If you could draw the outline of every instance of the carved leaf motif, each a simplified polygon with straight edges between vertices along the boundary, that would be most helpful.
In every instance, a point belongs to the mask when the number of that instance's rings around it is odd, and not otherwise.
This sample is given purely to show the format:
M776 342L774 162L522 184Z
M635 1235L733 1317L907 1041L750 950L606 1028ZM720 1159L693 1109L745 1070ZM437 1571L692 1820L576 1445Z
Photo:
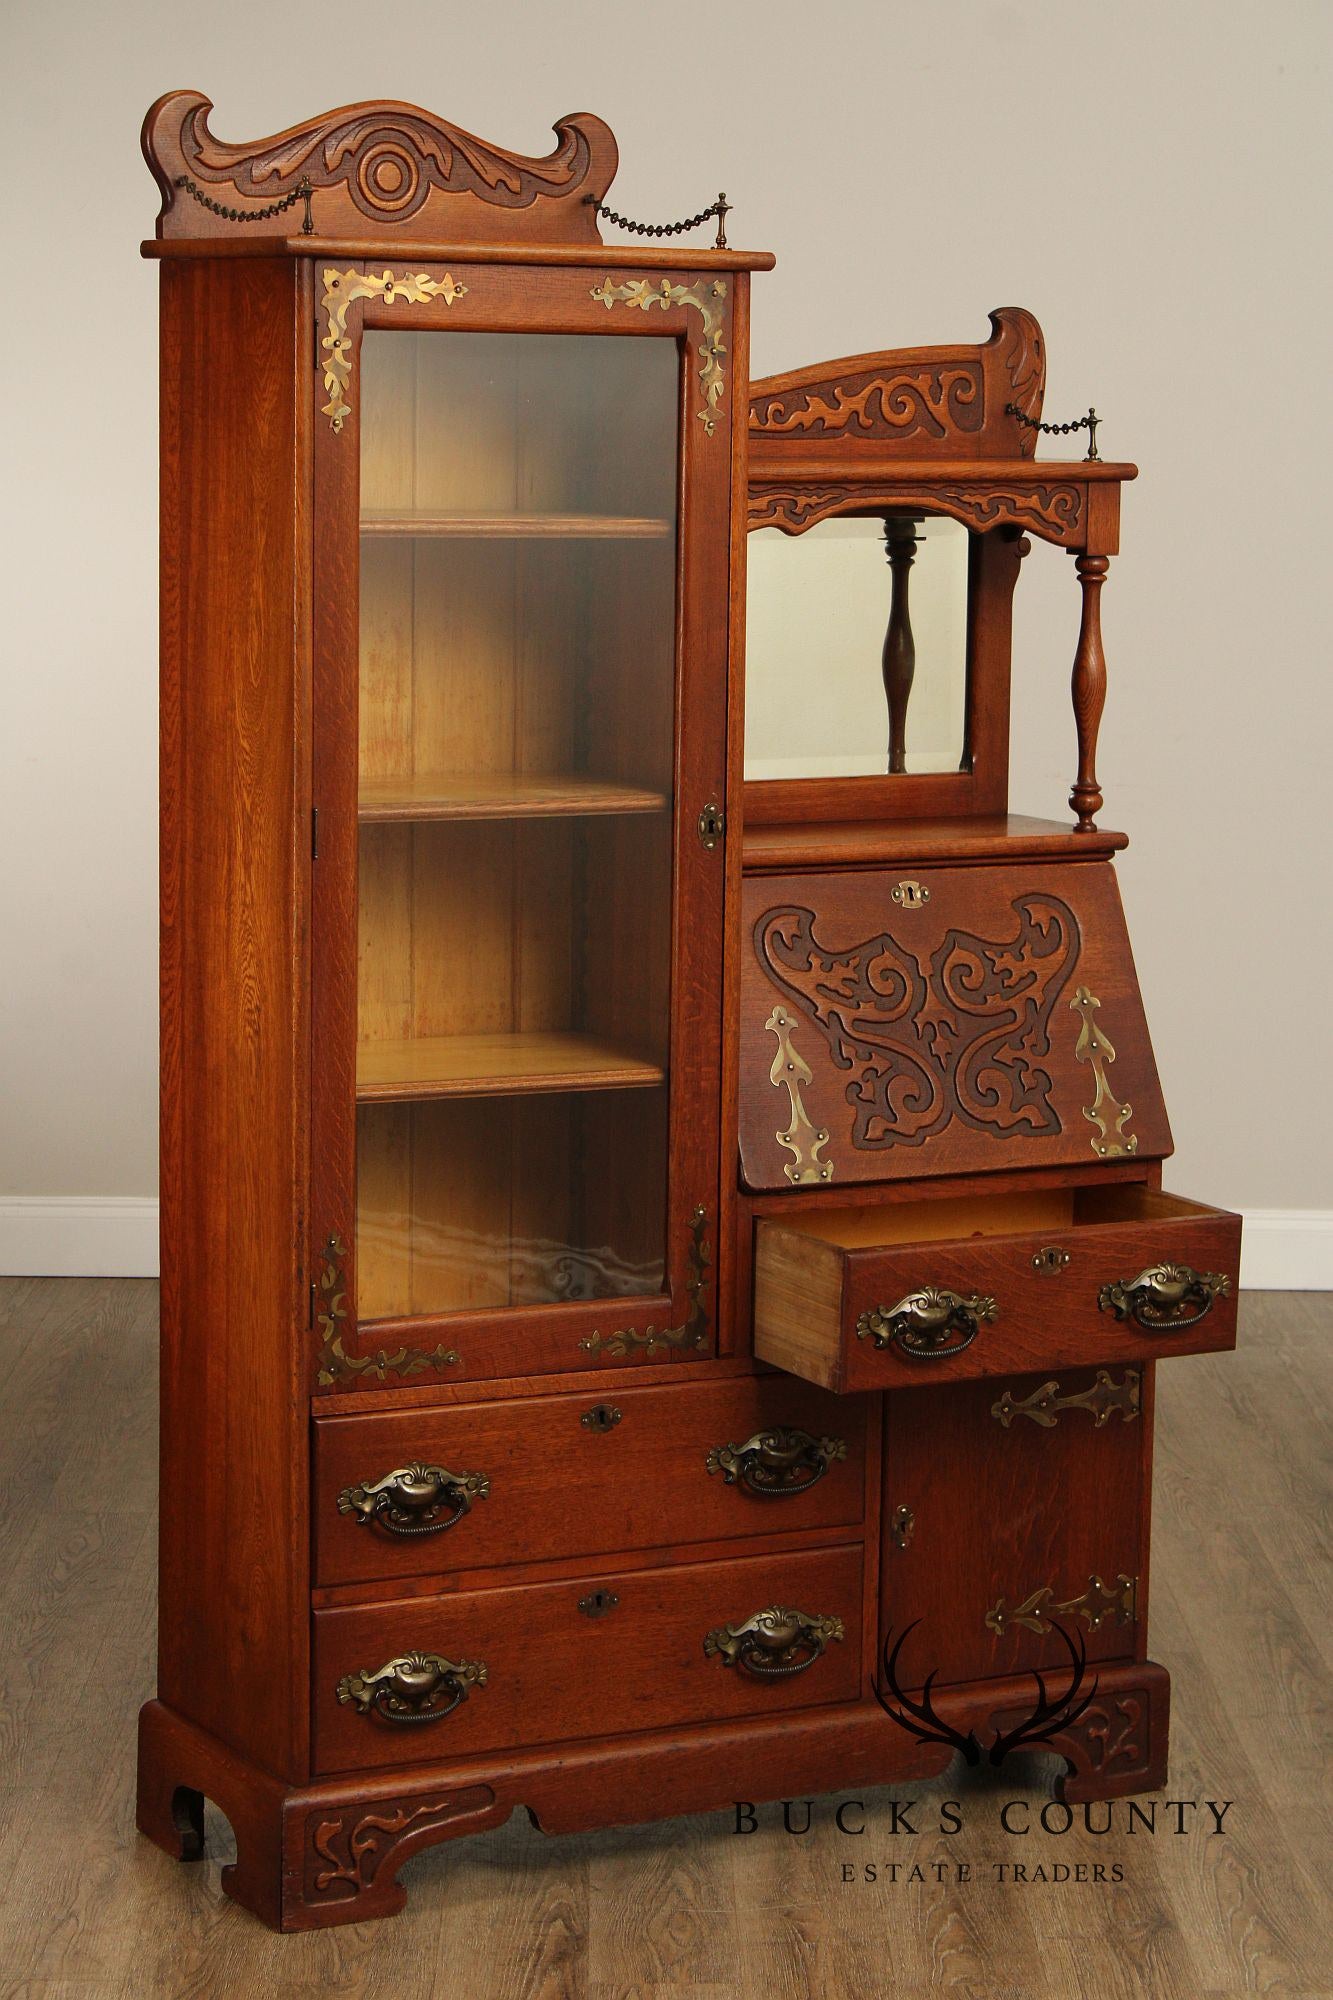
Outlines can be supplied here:
M331 1817L312 1816L308 1825L311 1853L307 1868L307 1894L333 1899L355 1896L369 1889L403 1841L429 1830L444 1829L457 1820L472 1817L495 1803L495 1792L487 1785L476 1785L451 1793L418 1801L386 1801L379 1809L366 1811L353 1818L354 1808Z
M1030 418L1039 418L1044 396L1045 374L1044 336L1034 316L1024 308L1001 308L991 314L992 336L1011 385L1010 400ZM1030 454L1035 448L1035 432L1029 432L1026 449Z
M421 208L433 187L448 193L468 192L505 207L527 206L540 197L565 195L585 177L590 163L590 141L579 120L564 120L556 127L558 146L546 159L515 154L493 146L451 124L409 107L371 106L311 119L267 144L223 144L208 129L209 101L201 99L181 122L181 149L188 171L203 180L231 183L240 194L272 196L307 173L318 188L342 184L366 215L405 220Z
M1068 1732L1076 1742L1081 1740L1086 1747L1088 1764L1093 1771L1102 1773L1120 1760L1132 1765L1145 1760L1146 1735L1141 1726L1144 1720L1143 1703L1138 1696L1128 1695L1111 1702L1090 1706L1078 1724Z

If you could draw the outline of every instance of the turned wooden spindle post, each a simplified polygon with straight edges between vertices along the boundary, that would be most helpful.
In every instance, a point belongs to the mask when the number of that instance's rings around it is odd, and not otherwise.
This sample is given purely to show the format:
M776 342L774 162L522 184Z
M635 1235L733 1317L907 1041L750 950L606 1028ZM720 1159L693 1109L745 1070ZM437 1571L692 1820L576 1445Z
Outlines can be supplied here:
M886 554L892 577L890 614L882 654L882 669L889 714L888 769L890 774L906 771L906 715L915 672L916 653L909 608L909 578L917 546L916 519L909 516L891 516L884 519Z
M1078 775L1070 795L1070 805L1077 815L1076 832L1095 831L1095 816L1104 804L1095 769L1098 732L1106 695L1107 677L1100 622L1100 593L1110 564L1105 556L1080 553L1074 558L1082 593L1081 622L1072 675L1072 696L1078 743Z

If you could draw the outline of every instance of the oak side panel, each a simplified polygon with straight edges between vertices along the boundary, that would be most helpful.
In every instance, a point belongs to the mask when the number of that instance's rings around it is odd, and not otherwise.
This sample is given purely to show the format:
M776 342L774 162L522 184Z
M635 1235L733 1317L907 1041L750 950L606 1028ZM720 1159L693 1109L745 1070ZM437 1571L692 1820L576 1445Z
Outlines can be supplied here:
M307 1054L309 584L307 546L309 332L302 319L303 271L288 260L164 265L161 277L161 736L162 1382L159 1688L164 1700L257 1765L291 1781L307 1772L307 1475L294 1339L304 1293Z

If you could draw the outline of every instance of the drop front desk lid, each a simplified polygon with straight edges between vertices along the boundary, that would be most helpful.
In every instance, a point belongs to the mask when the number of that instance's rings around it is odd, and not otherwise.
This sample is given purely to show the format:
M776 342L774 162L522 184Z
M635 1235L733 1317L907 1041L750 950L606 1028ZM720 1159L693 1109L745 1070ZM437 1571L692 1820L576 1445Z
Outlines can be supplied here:
M1171 1141L1114 873L1108 862L1076 862L754 876L745 882L740 1045L740 1135L743 1181L755 1191L1166 1156Z

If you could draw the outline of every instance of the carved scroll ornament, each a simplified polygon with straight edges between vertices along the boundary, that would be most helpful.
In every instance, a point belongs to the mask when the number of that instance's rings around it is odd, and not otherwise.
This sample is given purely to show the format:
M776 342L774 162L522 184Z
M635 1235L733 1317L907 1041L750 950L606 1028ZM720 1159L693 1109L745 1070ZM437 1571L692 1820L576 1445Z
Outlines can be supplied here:
M158 100L146 116L142 137L144 155L164 196L159 235L228 234L230 225L180 192L187 177L228 208L268 207L308 180L315 228L319 234L384 233L419 217L440 232L440 240L557 240L599 243L595 206L609 187L618 160L615 140L603 121L585 114L562 118L555 127L557 147L544 159L508 152L414 106L394 101L373 101L331 111L258 143L224 144L209 129L210 100L195 91L176 91ZM292 223L279 215L260 224L266 233L289 234Z
M873 514L890 507L898 511L943 514L980 533L999 527L1019 528L1060 546L1078 542L1085 514L1085 488L1072 482L1026 484L985 481L912 485L852 481L836 484L806 484L795 478L752 476L749 489L748 528L775 527L790 535L800 534L821 521L840 514Z
M752 435L795 435L814 439L846 434L869 438L925 436L943 440L953 431L973 432L981 428L983 412L982 371L978 362L931 367L853 373L830 384L825 392L812 388L759 399L752 404L749 425Z
M990 939L952 928L926 960L887 931L841 951L826 946L817 933L815 912L798 906L769 909L754 929L755 950L770 976L824 1039L834 1065L849 1076L844 1095L853 1112L852 1145L863 1150L920 1145L956 1122L998 1138L1054 1135L1063 1128L1051 1100L1053 1079L1043 1060L1049 1054L1051 1014L1078 956L1082 938L1074 911L1054 895L1031 894L1014 899L1012 934Z

